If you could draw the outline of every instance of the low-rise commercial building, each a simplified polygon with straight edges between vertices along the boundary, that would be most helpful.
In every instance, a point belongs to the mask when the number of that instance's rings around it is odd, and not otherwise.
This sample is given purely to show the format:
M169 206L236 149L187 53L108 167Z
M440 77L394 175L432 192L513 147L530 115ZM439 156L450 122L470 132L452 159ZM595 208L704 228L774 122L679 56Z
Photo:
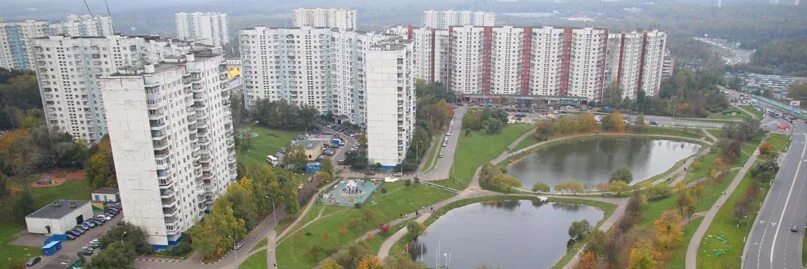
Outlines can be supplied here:
M58 200L34 212L25 217L27 230L29 233L50 235L55 234L63 234L76 226L93 217L93 211L89 201L71 200Z

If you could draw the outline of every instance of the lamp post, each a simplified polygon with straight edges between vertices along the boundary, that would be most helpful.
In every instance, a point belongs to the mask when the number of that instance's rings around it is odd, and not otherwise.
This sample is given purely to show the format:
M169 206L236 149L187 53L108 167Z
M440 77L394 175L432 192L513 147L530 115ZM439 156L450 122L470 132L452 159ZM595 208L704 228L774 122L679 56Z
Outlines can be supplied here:
M233 266L233 268L237 268L236 269L239 267L238 261L239 261L238 257L237 248L236 250L237 243L233 237L228 235L228 238L230 238L234 240L233 245L233 250L234 254L235 262Z
M123 246L123 239L127 232L128 231L124 231L121 236L120 239L121 246Z
M273 229L276 228L277 222L276 220L275 203L273 198L267 195L266 198L271 200L272 204L272 210L270 214L272 214L273 220Z

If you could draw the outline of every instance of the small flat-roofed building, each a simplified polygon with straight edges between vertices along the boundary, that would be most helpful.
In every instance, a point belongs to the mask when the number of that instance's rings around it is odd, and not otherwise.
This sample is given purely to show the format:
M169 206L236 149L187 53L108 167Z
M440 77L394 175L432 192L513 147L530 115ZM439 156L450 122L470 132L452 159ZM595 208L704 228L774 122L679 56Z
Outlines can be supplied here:
M63 234L76 226L93 217L92 207L88 201L72 200L58 200L26 216L26 225L29 233L42 234Z
M98 189L91 193L91 200L95 202L119 202L120 200L119 190L116 188L107 187L103 187Z
M301 142L300 143L300 144L304 149L305 154L308 161L313 161L317 159L322 153L324 143L322 141L314 140L305 140Z

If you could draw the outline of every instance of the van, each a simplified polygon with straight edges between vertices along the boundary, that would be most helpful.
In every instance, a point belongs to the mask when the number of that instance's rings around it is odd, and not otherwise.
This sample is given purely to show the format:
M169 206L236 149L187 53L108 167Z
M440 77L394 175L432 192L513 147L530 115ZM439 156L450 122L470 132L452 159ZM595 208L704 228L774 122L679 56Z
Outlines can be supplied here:
M278 158L272 155L267 155L266 158L269 164L273 166L276 166L278 164L279 160Z

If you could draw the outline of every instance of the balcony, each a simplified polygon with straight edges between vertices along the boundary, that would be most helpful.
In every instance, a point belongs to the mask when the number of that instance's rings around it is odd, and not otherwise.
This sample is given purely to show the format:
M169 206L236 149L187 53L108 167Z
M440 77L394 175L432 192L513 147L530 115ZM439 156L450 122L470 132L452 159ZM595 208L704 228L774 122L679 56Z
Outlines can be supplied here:
M168 217L173 216L175 216L178 211L175 205L167 208L165 207L163 208L163 212L164 216Z
M161 201L163 205L164 209L166 207L175 207L177 199L175 197L171 196L168 197L170 198L165 198L161 199Z
M174 181L171 179L165 178L167 179L159 179L159 187L162 188L168 188L173 186Z
M161 140L153 140L153 149L158 151L163 150L168 148L169 144L166 138Z
M168 198L172 197L175 192L173 188L169 188L160 191L161 197L162 198Z
M177 222L178 220L178 218L176 217L165 217L164 220L166 224L173 224Z

